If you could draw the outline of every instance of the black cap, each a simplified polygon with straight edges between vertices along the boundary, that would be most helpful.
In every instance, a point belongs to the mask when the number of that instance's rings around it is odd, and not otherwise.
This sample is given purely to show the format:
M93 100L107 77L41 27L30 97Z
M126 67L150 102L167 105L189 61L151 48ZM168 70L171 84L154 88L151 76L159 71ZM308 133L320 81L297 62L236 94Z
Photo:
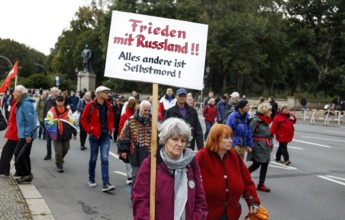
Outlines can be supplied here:
M62 95L58 96L57 95L56 100L64 100L65 99L64 96L60 96Z
M245 107L248 103L249 102L245 99L243 99L238 103L237 108L241 108Z

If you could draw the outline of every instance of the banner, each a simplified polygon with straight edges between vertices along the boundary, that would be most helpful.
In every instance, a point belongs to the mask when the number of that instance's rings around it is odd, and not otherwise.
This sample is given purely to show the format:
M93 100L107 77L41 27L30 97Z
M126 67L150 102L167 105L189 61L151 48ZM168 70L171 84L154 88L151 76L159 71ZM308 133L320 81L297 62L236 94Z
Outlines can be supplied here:
M205 66L205 61L208 29L208 25L176 20L117 11L113 11L108 46L105 71L105 76L108 77L126 80L155 83L178 87L182 87L199 90L203 89L203 81Z
M0 93L4 93L6 90L6 89L10 87L11 79L15 78L18 74L18 61L16 61L14 65L6 78L4 82L0 88Z

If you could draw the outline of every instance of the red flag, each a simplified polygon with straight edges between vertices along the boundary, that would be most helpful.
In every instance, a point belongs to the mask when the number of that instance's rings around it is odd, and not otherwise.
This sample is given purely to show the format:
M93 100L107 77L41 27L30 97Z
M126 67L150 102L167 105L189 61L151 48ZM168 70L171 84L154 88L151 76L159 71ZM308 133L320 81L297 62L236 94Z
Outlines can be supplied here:
M18 74L18 61L16 61L16 62L9 73L4 82L0 88L0 93L4 93L9 86L10 88L11 79L15 78Z

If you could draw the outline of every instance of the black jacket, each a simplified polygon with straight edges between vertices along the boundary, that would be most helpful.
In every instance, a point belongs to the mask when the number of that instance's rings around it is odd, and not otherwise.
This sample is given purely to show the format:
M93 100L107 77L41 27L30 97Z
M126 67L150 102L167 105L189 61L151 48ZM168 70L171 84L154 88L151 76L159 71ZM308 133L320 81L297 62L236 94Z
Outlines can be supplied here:
M174 117L184 119L184 121L192 127L192 131L191 133L193 137L189 146L193 151L195 146L195 142L196 140L198 150L199 150L204 147L202 146L204 145L203 134L202 128L199 120L197 111L193 108L186 104L185 103L186 113L186 118L183 118L183 117L179 111L179 108L177 104L173 107L172 107L166 111L163 121L169 118Z

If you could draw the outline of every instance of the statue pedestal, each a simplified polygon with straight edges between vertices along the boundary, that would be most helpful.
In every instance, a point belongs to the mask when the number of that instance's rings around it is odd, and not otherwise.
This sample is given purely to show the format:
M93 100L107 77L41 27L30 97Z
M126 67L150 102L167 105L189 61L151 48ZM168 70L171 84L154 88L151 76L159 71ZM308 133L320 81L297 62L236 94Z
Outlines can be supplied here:
M79 71L77 75L78 76L77 89L78 94L79 92L79 91L85 88L89 91L94 91L96 87L96 76L94 72L83 71Z

